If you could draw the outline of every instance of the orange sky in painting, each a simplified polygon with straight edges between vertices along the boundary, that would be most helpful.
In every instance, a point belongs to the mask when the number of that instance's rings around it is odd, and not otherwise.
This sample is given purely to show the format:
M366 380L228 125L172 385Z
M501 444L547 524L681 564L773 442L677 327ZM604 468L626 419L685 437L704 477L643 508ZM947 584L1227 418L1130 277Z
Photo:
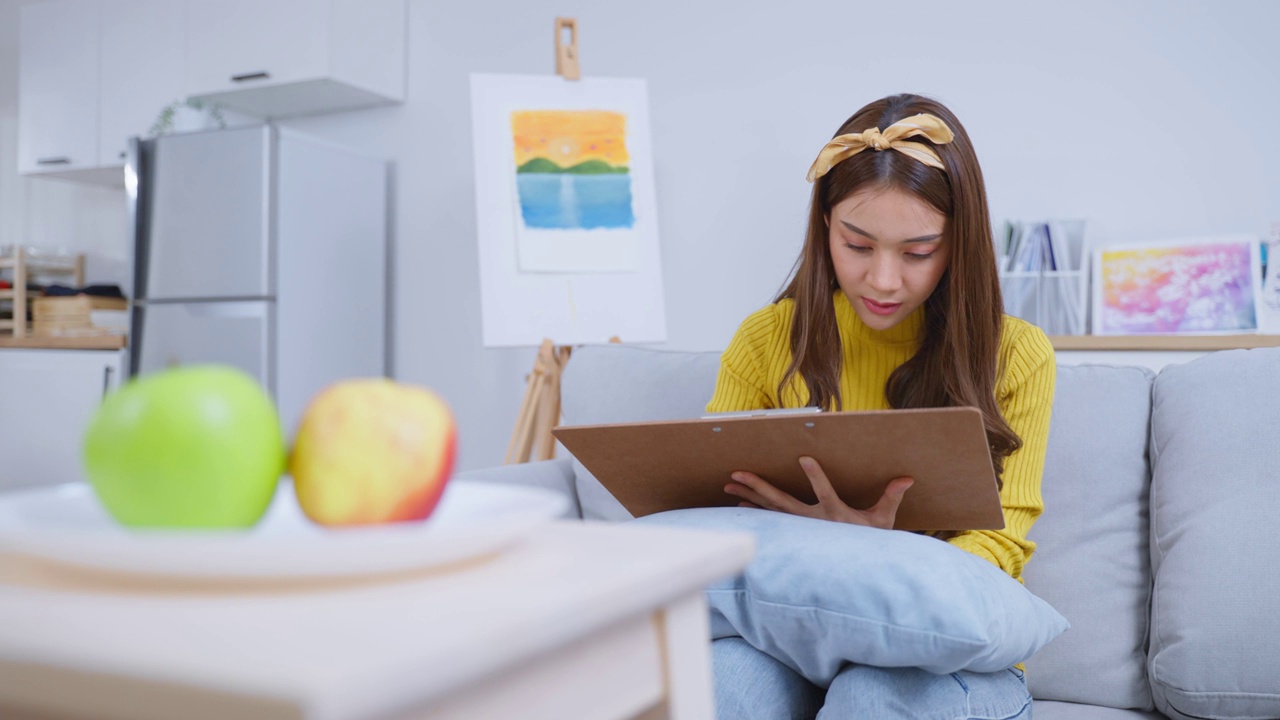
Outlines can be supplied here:
M568 167L587 160L599 159L616 166L627 166L629 161L625 143L625 114L603 111L518 111L512 113L511 120L517 166L537 157L551 160L561 167Z

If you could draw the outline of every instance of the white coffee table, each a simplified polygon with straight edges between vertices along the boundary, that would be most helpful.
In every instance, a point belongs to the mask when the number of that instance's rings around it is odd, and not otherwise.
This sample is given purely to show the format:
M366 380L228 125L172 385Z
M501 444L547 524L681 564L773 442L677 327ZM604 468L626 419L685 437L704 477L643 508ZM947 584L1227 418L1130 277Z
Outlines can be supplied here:
M198 718L504 718L571 720L642 718L709 720L713 715L705 586L744 568L754 549L749 535L565 521L548 525L500 556L459 568L389 583L246 592L181 589L59 571L36 561L0 555L0 717Z

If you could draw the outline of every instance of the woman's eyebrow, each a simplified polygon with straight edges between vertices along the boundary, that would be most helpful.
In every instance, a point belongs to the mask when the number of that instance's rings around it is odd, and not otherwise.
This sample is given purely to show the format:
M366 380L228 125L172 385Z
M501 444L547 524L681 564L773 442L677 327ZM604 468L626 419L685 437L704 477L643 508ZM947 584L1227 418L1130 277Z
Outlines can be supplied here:
M879 242L878 238L866 231L844 220L840 220L841 224L850 230L866 237L876 242ZM902 243L921 243L934 241L940 238L943 234L939 233L903 240Z

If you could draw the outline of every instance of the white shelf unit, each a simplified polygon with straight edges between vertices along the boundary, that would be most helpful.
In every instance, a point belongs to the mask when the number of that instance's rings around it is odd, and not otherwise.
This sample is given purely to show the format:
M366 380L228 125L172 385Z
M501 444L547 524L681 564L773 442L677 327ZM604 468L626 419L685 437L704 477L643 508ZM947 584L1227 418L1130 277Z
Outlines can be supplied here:
M1088 270L1082 269L1066 271L1006 271L1000 273L1001 292L1006 313L1033 323L1050 335L1082 335L1088 332L1089 295L1088 290Z

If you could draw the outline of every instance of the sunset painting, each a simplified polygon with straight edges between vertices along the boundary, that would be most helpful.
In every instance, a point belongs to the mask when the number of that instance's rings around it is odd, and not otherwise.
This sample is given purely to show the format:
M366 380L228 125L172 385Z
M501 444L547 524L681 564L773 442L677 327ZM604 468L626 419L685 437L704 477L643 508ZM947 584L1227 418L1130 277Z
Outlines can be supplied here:
M1257 329L1256 282L1260 270L1257 242L1247 238L1237 241L1211 241L1099 250L1095 260L1095 334L1131 334L1249 332Z
M526 229L567 230L630 229L635 225L629 155L626 143L626 114L598 110L578 111L522 110L511 113L511 128L514 144L516 184L521 218Z

